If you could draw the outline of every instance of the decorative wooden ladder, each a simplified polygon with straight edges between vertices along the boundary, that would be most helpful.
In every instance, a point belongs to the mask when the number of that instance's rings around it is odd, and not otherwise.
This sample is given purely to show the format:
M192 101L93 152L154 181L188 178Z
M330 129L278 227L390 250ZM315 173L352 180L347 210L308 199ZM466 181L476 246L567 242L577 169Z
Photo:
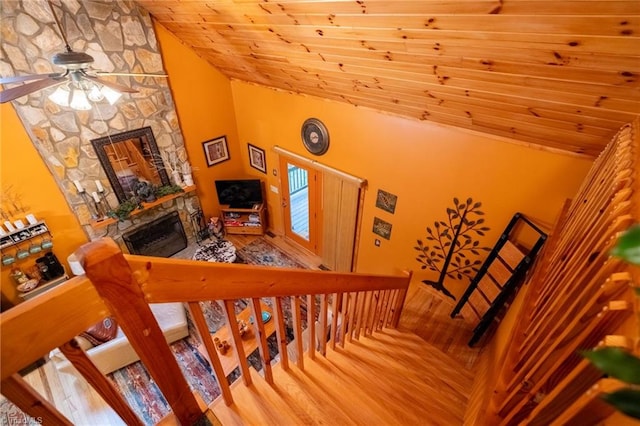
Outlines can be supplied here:
M514 296L525 275L547 238L547 234L528 219L521 213L516 213L512 218L476 275L471 282L450 315L453 319L464 307L468 306L467 317L475 318L479 321L468 344L474 346L498 317L508 301ZM526 250L523 246L514 244L516 235L522 230L523 225L536 234L535 240L530 250Z

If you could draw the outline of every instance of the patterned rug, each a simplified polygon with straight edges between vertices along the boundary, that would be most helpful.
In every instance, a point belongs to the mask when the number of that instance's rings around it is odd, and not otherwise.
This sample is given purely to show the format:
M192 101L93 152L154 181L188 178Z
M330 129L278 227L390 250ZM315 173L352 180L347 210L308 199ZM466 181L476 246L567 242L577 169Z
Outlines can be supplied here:
M170 408L161 392L141 362L137 362L107 375L128 403L145 424L154 425L170 412ZM208 362L196 349L200 344L200 339L193 325L189 315L187 315L190 333L188 337L169 345L192 389L198 391L206 403L209 404L222 393ZM305 269L304 266L283 252L267 240L260 238L241 249L237 250L237 263ZM0 426L18 424L31 424L36 425L40 423L25 415L9 401L0 396ZM225 323L224 312L216 302L202 302L201 306L211 333L214 332ZM293 339L290 298L283 298L283 308L287 329L287 342ZM262 368L258 349L248 356L248 361L259 372ZM268 340L272 360L277 361L277 343L275 333ZM237 314L247 306L247 300L238 300L234 305ZM306 329L306 304L302 303L302 326ZM228 376L229 382L234 382L239 376L239 370L237 369ZM263 299L271 307L272 299ZM316 312L320 311L318 299Z
M145 423L149 425L155 424L169 412L170 408L157 386L150 376L141 362L136 362L109 375L130 405ZM206 403L210 404L221 392L208 361L197 350L200 340L188 314L190 336L170 345L191 388L198 391ZM262 237L241 249L237 250L237 263L282 267L301 268L305 267ZM200 302L210 332L214 332L225 323L224 312L217 302ZM284 298L283 309L287 324L287 341L293 338L289 298ZM248 356L248 363L258 371L263 369L258 349ZM277 343L275 334L268 339L271 356L275 361L277 353ZM235 304L235 313L239 313L248 305L246 300L237 300ZM231 383L238 379L241 372L237 369L227 377ZM306 328L306 310L303 306L303 327ZM265 303L272 305L271 299L264 299Z
M273 244L266 239L261 238L254 241L236 252L237 256L241 258L245 263L249 264L271 266L293 268L305 269L305 266L300 263L283 252Z

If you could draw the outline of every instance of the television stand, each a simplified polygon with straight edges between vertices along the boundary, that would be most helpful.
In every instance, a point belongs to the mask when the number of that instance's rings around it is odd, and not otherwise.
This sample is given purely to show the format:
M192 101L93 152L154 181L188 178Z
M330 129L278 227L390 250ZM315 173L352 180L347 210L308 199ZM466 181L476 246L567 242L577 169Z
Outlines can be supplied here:
M252 208L233 208L228 205L221 206L221 215L226 233L231 234L260 235L264 235L267 226L266 217L266 207L264 203L256 203Z

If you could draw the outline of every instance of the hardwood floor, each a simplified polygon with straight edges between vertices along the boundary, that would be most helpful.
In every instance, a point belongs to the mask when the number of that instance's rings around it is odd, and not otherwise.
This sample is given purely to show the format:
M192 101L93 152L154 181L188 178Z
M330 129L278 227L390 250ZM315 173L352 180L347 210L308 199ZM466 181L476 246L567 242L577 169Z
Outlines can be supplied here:
M304 371L291 364L288 371L284 371L279 364L273 367L274 384L273 389L253 371L253 384L248 387L241 384L234 387L234 394L238 403L227 407L222 400L213 404L213 411L223 425L346 425L461 425L473 377L471 373L432 346L426 344L414 334L390 329L346 343L345 348L328 349L326 358L317 356L314 362L306 358Z
M467 347L467 342L470 335L470 327L460 320L449 319L449 313L453 307L449 301L420 283L412 283L406 298L405 306L400 322L400 328L414 333L425 341L441 351L437 358L444 363L449 359L454 372L459 372L469 391L471 382L465 378L471 373L481 350ZM26 380L75 424L121 425L123 423L78 373L78 377L58 372L50 362L26 375ZM272 243L298 261L311 269L320 269L321 259L317 256L280 237L264 236ZM237 235L226 236L237 248L241 248L258 238L254 236ZM464 405L461 401L457 408L462 414Z

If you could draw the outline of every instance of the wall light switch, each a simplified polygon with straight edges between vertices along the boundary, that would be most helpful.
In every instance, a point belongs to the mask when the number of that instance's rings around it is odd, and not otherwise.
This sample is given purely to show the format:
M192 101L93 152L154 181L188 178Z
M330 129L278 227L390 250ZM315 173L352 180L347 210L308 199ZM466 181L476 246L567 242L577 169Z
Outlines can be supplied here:
M270 190L274 193L279 193L278 187L273 185L270 185Z

